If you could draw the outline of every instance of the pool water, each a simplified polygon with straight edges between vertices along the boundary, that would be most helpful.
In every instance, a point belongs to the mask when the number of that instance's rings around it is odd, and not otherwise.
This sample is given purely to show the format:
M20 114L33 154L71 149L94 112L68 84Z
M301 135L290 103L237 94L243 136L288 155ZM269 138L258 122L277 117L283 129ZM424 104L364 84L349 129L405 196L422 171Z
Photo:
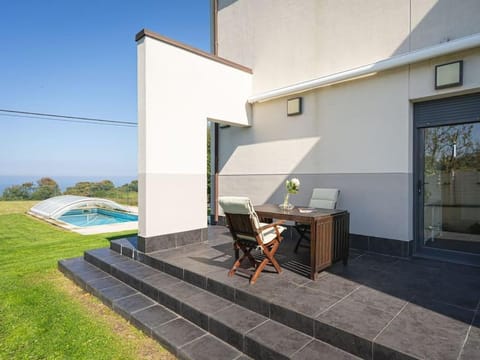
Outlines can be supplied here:
M91 209L78 209L69 211L64 214L57 219L69 224L74 225L80 227L87 227L91 226L111 224L129 222L134 221L138 221L138 216L133 214L123 213L115 211L97 208Z

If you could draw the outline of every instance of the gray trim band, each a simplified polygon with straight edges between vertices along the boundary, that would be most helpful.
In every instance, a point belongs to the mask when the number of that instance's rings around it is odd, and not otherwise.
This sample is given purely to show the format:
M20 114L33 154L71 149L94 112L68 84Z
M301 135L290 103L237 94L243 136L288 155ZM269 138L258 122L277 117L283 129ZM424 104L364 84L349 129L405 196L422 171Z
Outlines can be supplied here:
M138 236L138 241L137 245L139 251L146 253L150 253L155 251L168 249L182 246L195 243L199 243L208 240L208 228L202 228L198 229L175 233L161 235L150 237L146 237Z

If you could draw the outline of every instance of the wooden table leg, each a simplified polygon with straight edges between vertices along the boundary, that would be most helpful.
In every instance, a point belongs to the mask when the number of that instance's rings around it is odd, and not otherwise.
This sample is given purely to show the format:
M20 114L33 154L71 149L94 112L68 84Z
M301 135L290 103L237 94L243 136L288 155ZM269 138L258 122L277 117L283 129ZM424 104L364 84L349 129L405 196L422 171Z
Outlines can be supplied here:
M316 272L317 266L316 250L317 242L317 235L316 222L312 221L310 225L311 234L310 235L310 264L311 270L310 277L312 280L316 280L317 276L317 270Z
M334 227L334 218L330 216L328 217L324 217L317 220L312 223L311 234L311 272L310 276L313 281L318 277L318 272L327 268L332 265L333 259L333 246L335 234Z

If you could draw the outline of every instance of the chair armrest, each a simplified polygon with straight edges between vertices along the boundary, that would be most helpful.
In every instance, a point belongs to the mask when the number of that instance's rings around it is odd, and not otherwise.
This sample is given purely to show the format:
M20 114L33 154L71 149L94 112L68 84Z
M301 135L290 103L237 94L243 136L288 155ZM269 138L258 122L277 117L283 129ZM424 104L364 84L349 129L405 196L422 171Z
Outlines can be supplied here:
M265 231L264 230L269 228L278 226L286 222L284 221L286 220L279 220L275 222L270 224L265 225L257 229L258 233L259 232Z

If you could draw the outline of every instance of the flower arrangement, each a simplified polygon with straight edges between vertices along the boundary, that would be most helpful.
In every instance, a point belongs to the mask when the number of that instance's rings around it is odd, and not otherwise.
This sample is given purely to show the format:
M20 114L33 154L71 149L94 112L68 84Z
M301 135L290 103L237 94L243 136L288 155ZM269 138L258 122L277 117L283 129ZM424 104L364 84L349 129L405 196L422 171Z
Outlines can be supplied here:
M286 189L288 193L292 194L296 194L299 190L300 184L300 180L299 182L298 178L293 178L289 180L286 180Z
M293 205L289 203L289 195L298 193L300 186L300 181L296 178L291 178L293 179L286 180L285 187L286 185L286 191L287 191L285 195L284 202L278 206L283 209L286 210L290 210L294 208L294 206Z

